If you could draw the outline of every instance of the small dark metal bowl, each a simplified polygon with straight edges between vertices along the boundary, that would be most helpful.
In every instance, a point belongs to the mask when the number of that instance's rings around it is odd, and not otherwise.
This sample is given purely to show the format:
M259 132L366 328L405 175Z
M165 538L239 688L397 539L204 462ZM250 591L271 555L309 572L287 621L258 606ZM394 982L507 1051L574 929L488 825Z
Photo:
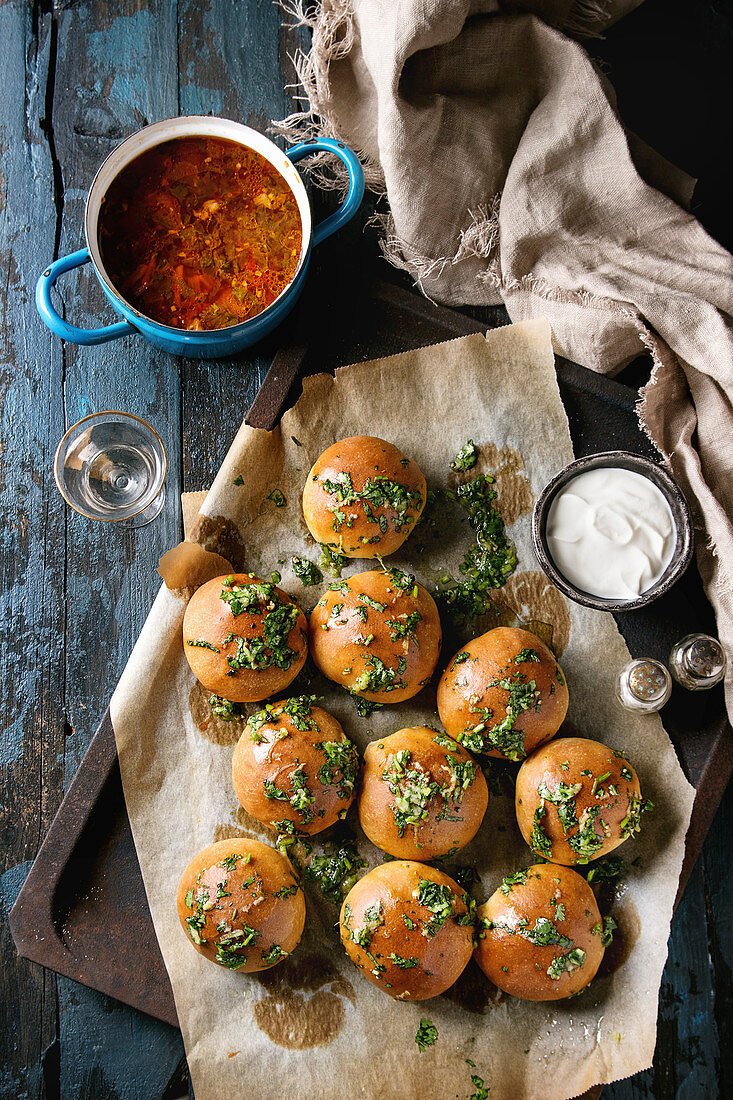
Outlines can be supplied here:
M693 550L693 525L689 507L680 489L664 469L650 460L625 451L608 451L581 458L567 465L545 486L535 504L532 517L532 534L535 551L542 569L559 590L575 602L591 608L613 612L631 610L645 606L666 593L685 571L691 561ZM547 543L546 530L549 511L556 496L573 478L587 471L601 467L623 468L645 476L662 492L671 510L676 529L676 547L667 568L657 582L639 596L628 600L601 598L576 587L556 567Z

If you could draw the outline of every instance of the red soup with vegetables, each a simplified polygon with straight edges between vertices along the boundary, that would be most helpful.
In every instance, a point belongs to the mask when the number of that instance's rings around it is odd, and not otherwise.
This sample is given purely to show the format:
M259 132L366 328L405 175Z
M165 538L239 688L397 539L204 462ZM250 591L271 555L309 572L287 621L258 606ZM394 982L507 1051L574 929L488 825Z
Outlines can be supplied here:
M187 330L216 329L238 324L257 315L275 300L291 280L299 263L302 239L301 219L295 196L281 174L261 154L229 140L204 136L173 139L150 149L128 164L113 181L102 203L99 222L99 243L103 265L117 290L135 308L156 322Z

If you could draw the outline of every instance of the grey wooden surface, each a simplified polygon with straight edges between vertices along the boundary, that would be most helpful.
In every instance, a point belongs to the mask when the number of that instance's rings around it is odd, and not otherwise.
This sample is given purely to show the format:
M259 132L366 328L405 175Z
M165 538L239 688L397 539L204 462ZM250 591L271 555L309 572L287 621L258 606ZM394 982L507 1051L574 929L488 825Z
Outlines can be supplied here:
M146 616L157 582L155 566L161 552L180 538L178 492L208 485L263 377L275 349L273 341L232 362L205 363L173 359L134 339L94 348L63 347L38 321L33 304L34 281L48 259L81 246L84 196L98 165L118 140L148 121L182 113L219 113L261 128L288 111L292 68L287 57L302 33L281 30L279 13L270 0L67 0L63 2L8 0L0 5L0 246L3 258L0 435L0 771L0 859L0 1098L172 1100L187 1089L181 1037L170 1028L17 957L4 919L77 766ZM730 103L733 15L731 0L684 4L678 0L649 0L601 41L588 44L612 77L624 116L639 135L700 179L696 195L698 214L728 247L733 236L720 153L720 111ZM654 1069L604 1090L604 1097L713 1097L733 1094L731 885L728 854L733 805L728 792L675 918L661 994L658 1048ZM141 533L94 524L65 509L50 473L55 445L67 426L89 411L123 408L149 420L164 438L169 456L168 495L162 517ZM376 240L361 222L327 246L311 277L323 282L323 316L327 321L330 285L346 284L351 265L373 265L381 277L394 277L377 256ZM91 277L83 271L63 282L62 298L70 321L93 325L109 317Z

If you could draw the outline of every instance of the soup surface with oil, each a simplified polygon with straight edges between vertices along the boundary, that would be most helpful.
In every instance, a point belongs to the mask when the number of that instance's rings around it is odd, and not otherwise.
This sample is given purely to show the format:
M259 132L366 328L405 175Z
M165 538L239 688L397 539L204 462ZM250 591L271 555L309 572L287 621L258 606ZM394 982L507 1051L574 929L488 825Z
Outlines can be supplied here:
M290 282L299 264L303 227L295 195L281 174L260 154L235 142L217 137L194 136L172 139L139 155L116 176L102 201L99 220L99 244L103 264L115 288L134 308L158 323L186 330L211 330L239 324L259 314L271 304Z

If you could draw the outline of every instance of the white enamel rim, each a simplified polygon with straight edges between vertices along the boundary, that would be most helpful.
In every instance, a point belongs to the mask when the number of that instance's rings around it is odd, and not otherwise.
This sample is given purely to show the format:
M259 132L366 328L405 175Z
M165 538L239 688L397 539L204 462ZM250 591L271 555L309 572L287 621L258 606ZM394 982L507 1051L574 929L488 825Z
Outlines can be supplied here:
M210 339L219 333L228 334L267 313L290 289L305 261L310 245L312 229L312 216L308 196L301 178L294 164L272 141L254 129L228 119L206 116L185 116L167 119L149 125L131 135L113 150L99 168L90 188L85 209L85 233L88 250L97 273L113 296L121 300L135 315L166 332L180 336L185 330L161 324L138 310L126 300L108 276L102 261L98 240L98 222L102 201L111 183L124 167L141 154L162 143L182 136L200 136L225 138L253 150L263 156L285 179L292 190L297 202L302 226L302 244L298 265L289 283L265 310L241 323L219 329L206 330L200 334Z

